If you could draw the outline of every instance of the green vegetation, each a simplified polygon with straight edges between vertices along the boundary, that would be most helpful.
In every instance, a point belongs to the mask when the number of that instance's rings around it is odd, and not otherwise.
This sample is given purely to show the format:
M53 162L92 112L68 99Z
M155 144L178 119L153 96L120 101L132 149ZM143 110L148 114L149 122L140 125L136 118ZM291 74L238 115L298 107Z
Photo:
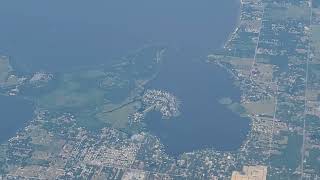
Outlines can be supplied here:
M313 59L312 59L311 63L318 63L316 64L320 63L320 25L314 25L312 26L311 27L312 34L311 38L312 48L314 55Z
M9 75L12 70L12 68L9 62L9 59L5 57L0 57L0 85L4 83L6 83L7 79Z
M308 75L310 78L309 78L310 80L308 82L309 85L319 84L320 74L320 64L313 64L309 66L309 70Z
M320 149L318 149L314 148L314 149L309 150L308 155L306 159L306 160L308 164L308 166L309 166L316 171L315 173L319 174L320 172Z
M106 107L108 106L105 106L105 111L99 112L96 116L96 118L100 120L101 122L105 122L112 125L112 127L119 129L123 129L127 127L128 125L128 120L130 119L127 117L137 111L137 109L139 109L141 105L140 102L135 102L124 106L111 112L109 112L107 111L111 109Z
M303 7L299 6L293 5L288 5L284 7L279 7L278 5L270 4L269 4L267 8L269 8L273 10L268 10L266 14L267 17L273 20L286 20L289 18L293 19L308 20L309 14L310 11L308 7L301 8Z
M267 115L271 117L273 117L275 108L275 100L273 99L268 99L270 100L265 100L254 102L246 103L242 105L247 109L247 111L250 113L254 114Z
M6 154L7 148L6 144L1 144L0 147L0 174L4 174L5 173L6 163L5 165L6 158Z
M66 109L64 108L70 109L91 107L102 103L104 94L104 92L95 87L87 86L86 83L86 78L84 81L73 79L73 75L66 75L62 77L61 81L57 87L51 92L43 96L38 99L38 103L39 107L42 107L50 109Z
M78 124L92 130L96 130L108 125L120 129L125 129L128 125L128 116L135 112L140 106L139 102L131 103L135 98L139 96L143 89L144 84L153 78L157 74L159 65L162 59L163 50L158 47L147 47L131 54L123 58L121 62L110 67L100 67L96 69L81 70L60 75L55 80L55 85L49 91L44 93L36 99L38 107L47 109L53 111L67 111L75 114Z
M85 127L87 129L91 131L98 132L102 128L110 125L105 123L94 117L95 115L96 114L88 111L84 112L82 112L76 116L77 120L77 125L81 127Z
M36 165L45 167L49 167L50 163L50 161L42 159L29 159L27 160L25 165L27 166L28 165Z
M312 4L313 8L319 8L320 6L320 0L312 0Z
M9 86L14 86L18 84L19 84L19 78L16 76L12 74L13 69L8 58L6 57L0 56L0 86L11 87Z
M294 170L300 165L301 159L301 154L302 140L302 136L297 134L287 134L288 136L288 142L284 149L281 150L281 154L279 155L275 155L271 157L271 162L272 166L277 167L282 167L289 168L293 170Z
M216 151L210 148L192 153L186 153L176 159L171 159L163 150L163 144L150 133L140 133L145 124L128 118L135 112L146 107L141 107L140 97L146 83L156 76L165 50L161 47L145 47L120 59L118 64L106 67L102 66L91 69L84 69L59 75L46 91L39 96L37 92L28 97L36 98L38 106L55 115L31 123L34 128L25 128L14 141L10 141L8 148L0 152L0 175L3 171L5 162L12 167L6 168L17 174L20 169L24 176L27 168L16 169L22 164L38 170L38 166L65 169L64 175L75 175L73 179L88 174L84 179L92 179L93 174L98 175L105 173L113 174L103 179L115 179L119 174L119 178L131 168L143 172L151 176L152 172L167 174L181 174L192 175L188 179L209 179L217 175L222 179L230 179L231 171L246 165L259 165L268 166L268 179L301 179L301 163L304 163L304 174L311 179L320 173L320 122L319 118L320 40L320 10L313 9L312 25L310 25L310 12L309 1L298 0L276 1L272 0L243 2L239 26L221 52L208 56L209 62L213 62L227 70L235 80L235 84L241 89L241 104L228 97L220 99L219 103L229 109L229 113L251 118L251 129L241 149L230 152ZM0 83L16 84L20 78L10 76L12 70L8 61L2 60L0 64ZM320 0L312 0L314 8L320 7ZM107 161L98 162L106 156ZM307 140L302 148L303 139ZM66 155L62 160L61 154ZM121 161L122 157L128 160ZM35 170L35 174L41 174Z

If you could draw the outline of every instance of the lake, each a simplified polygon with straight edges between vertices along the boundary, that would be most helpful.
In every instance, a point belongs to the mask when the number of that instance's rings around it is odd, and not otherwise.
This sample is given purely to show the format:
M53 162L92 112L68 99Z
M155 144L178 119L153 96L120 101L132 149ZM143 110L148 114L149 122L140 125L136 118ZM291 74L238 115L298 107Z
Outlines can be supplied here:
M232 79L226 70L214 65L198 61L172 61L166 62L157 78L147 85L151 89L160 89L170 92L174 95L182 102L180 107L181 115L178 117L170 119L162 119L160 113L153 112L147 115L146 120L148 129L163 141L167 153L176 156L184 152L189 152L206 148L212 148L216 150L227 151L233 151L238 149L245 139L250 127L248 118L241 118L238 114L234 113L224 105L220 104L219 101L221 98L228 97L237 102L240 102L240 91L233 83ZM178 54L173 55L172 59L186 59L183 55Z
M237 20L239 5L239 0L164 0L160 1L152 0L98 0L94 1L80 0L30 0L26 1L14 0L2 0L0 4L0 20L1 24L0 33L0 54L7 55L24 69L35 70L64 71L79 66L88 66L111 63L113 59L117 59L147 44L162 43L181 50L193 56L206 55L209 51L222 45L233 30Z
M94 66L101 64L111 64L129 53L146 45L155 44L164 44L168 47L170 52L158 77L148 85L150 88L165 89L170 91L183 101L181 116L171 121L164 121L159 119L159 115L152 113L147 116L148 127L151 132L160 137L166 147L167 152L174 155L184 152L206 148L213 148L221 150L233 150L240 146L249 128L249 120L238 117L216 101L222 97L230 97L235 100L239 99L239 90L232 85L232 81L227 73L213 65L203 64L199 62L213 50L222 46L235 27L238 19L240 5L239 0L164 0L160 1L152 0L138 0L134 1L114 0L99 0L95 1L79 0L30 0L26 1L12 0L5 0L0 2L0 54L9 56L17 67L31 71L37 71L42 70L54 72L70 71L74 68ZM22 119L18 115L10 113L9 108L6 116L2 120L7 127L13 127L12 130L5 131L1 137L9 137L16 127L20 127L27 120L32 109L28 109L24 103L13 99L11 104L16 104L15 110L26 112L26 117ZM1 109L5 104L0 104Z
M33 117L34 108L33 104L29 101L16 97L10 97L2 95L0 95L0 127L0 143L4 142L10 138L14 136L17 131L25 126L27 122L31 120Z

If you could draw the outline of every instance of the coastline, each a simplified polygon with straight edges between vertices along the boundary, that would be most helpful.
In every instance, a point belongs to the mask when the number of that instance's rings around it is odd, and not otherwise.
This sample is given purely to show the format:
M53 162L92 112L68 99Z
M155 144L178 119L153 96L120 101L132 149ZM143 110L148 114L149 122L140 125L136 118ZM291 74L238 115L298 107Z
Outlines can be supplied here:
M250 137L252 133L252 125L254 120L254 116L247 114L245 118L249 120L249 129L246 135L246 137L243 141L239 148L233 151L223 151L214 149L213 151L212 149L210 150L216 153L222 153L226 154L231 153L237 153L242 151L246 148L248 143L251 141ZM242 15L244 3L243 0L239 0L238 2L240 3L239 6L237 21L236 21L233 32L229 34L228 38L227 39L223 45L222 48L225 49L230 42L231 42L233 38L237 33L240 27L242 20ZM234 81L238 81L240 80L238 75L235 74L231 69L217 61L215 64L224 69L230 74ZM208 60L207 58L207 62L211 62ZM213 54L209 54L208 57L211 55ZM198 151L193 151L196 152Z
M33 120L35 116L35 112L36 108L33 102L28 99L17 96L11 97L13 96L4 95L0 94L0 99L6 103L7 107L6 112L9 113L15 111L13 108L16 108L13 104L14 104L18 103L18 105L24 108L17 108L18 109L23 109L14 117L9 120L10 119L6 116L10 114L3 114L5 120L1 123L5 123L4 126L6 129L6 131L2 131L1 133L0 144L5 143L12 138L16 136L16 134L25 129L29 123ZM5 121L8 120L10 121Z
M232 39L233 37L237 32L240 26L241 22L241 18L243 7L243 1L241 0L238 2L240 3L238 13L237 20L234 26L234 28L233 32L229 34L227 39L225 43L223 43L223 48L225 49L227 45Z

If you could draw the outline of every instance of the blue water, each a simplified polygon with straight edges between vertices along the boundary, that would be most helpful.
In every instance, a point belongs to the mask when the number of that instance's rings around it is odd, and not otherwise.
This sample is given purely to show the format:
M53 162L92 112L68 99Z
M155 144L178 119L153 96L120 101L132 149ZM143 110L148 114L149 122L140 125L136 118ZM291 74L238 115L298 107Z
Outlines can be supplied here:
M238 114L234 113L225 106L219 103L219 98L228 97L239 103L240 99L240 91L237 87L233 85L233 81L229 74L223 69L214 65L196 61L186 61L182 62L173 60L168 62L163 66L159 76L147 86L152 89L160 89L168 91L175 95L181 102L181 114L179 117L167 120L161 119L161 114L153 112L146 117L147 126L151 132L158 136L164 143L167 153L175 156L185 152L189 152L206 148L211 148L223 151L233 151L240 147L248 132L249 128L249 119L245 118L241 118ZM174 55L175 59L184 58L179 55Z
M233 29L237 19L239 7L239 0L160 0L98 0L94 1L82 0L30 0L26 1L16 0L2 0L0 4L0 54L8 55L21 66L28 69L58 71L67 70L73 67L92 65L102 63L108 63L125 55L129 52L140 48L146 44L163 43L169 46L181 49L183 53L187 53L193 56L206 55L209 50L214 49L223 44L229 34Z
M0 143L4 142L9 139L9 138L14 136L17 131L18 130L24 127L28 121L30 121L33 117L34 106L31 102L20 98L15 97L11 97L0 95Z
M225 150L233 149L241 145L250 123L234 114L216 102L222 95L239 99L239 91L232 84L227 73L215 67L191 62L205 56L213 50L223 45L229 35L233 30L238 19L239 5L239 0L157 0L98 0L94 1L82 0L30 0L26 1L14 0L2 0L0 4L0 54L10 56L12 61L22 68L31 71L45 70L54 72L69 71L73 68L84 66L95 66L99 64L109 64L113 63L130 52L149 44L166 44L170 49L171 55L166 57L167 61L158 77L148 86L161 89L168 89L178 96L183 102L182 115L174 121L160 121L156 114L150 114L148 124L150 131L159 136L164 143L168 152L174 154L209 147ZM1 137L9 137L15 129L22 126L32 109L25 108L22 102L12 101L16 106L8 106L7 112L16 110L26 112L26 118L22 119L11 113L1 117L1 127L12 127L10 131L0 131ZM0 104L1 110L5 104Z

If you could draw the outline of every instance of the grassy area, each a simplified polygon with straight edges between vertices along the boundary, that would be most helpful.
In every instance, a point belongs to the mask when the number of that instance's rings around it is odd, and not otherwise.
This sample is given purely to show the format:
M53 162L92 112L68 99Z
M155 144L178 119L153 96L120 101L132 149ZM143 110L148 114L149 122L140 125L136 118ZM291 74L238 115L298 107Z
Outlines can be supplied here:
M309 70L308 75L310 78L309 78L310 80L308 81L309 87L313 87L315 85L319 84L320 74L320 63L318 64L313 64L309 66Z
M72 109L77 108L81 108L94 106L103 102L104 95L103 91L96 88L90 88L82 89L85 87L82 87L79 83L73 82L65 82L64 85L49 93L42 97L38 100L38 106L43 107L51 109L59 109L68 108Z
M271 162L272 166L277 167L282 167L289 168L293 171L300 165L301 161L301 154L302 140L302 136L297 134L291 133L289 134L288 135L288 143L285 147L285 148L281 150L281 154L279 155L275 155L271 157Z
M290 5L292 6L288 6L288 8L286 12L287 18L300 19L309 20L310 16L310 11L308 6L305 6L304 8L300 6Z
M117 106L113 105L108 105L104 107L106 108L104 112L101 112L96 115L96 118L103 122L110 124L115 128L123 129L127 127L128 123L128 116L132 114L137 111L137 109L141 106L140 102L134 102L114 111L111 112L107 112Z
M295 19L302 19L306 21L308 20L310 16L310 12L308 8L308 6L303 7L294 5L288 5L285 7L280 7L276 5L273 4L268 6L269 10L266 12L270 12L265 16L269 16L269 19L278 20L287 20L288 18Z
M273 99L269 99L271 100L264 100L255 102L245 103L243 105L249 113L254 114L262 114L270 116L273 116L274 114L275 104L275 100Z
M106 125L94 118L96 112L96 108L103 105L106 101L105 96L107 92L104 90L99 88L97 80L100 77L101 73L94 71L80 71L82 72L71 73L65 74L59 77L57 85L53 89L41 96L37 98L38 107L44 108L53 111L63 112L66 111L74 114L77 120L78 125L85 127L92 130L100 129Z
M97 113L92 110L89 109L87 110L82 111L76 115L77 120L77 124L82 127L84 127L89 130L92 131L100 131L103 127L111 125L101 121L95 117L96 114Z
M9 59L5 57L0 57L0 84L5 83L7 80L9 74L12 70L12 68L9 62Z
M11 67L10 62L8 58L6 57L0 56L0 86L5 86L7 87L14 86L18 84L19 84L19 80L17 76L11 75L11 73L13 70L12 65Z
M311 37L313 42L317 42L319 46L320 44L320 34L319 29L320 31L320 25L312 25L311 28L312 37Z
M312 4L313 8L320 8L320 0L312 0Z
M5 170L5 163L4 163L6 160L6 151L8 150L7 147L8 147L7 144L1 144L0 147L0 174L4 174Z
M315 170L317 174L320 174L320 150L318 149L311 149L308 153L308 155L306 159L307 161L307 165L311 167Z
M118 107L129 102L130 98L134 95L134 86L128 86L128 83L123 83L130 80L128 80L118 72L106 73L101 70L87 70L64 74L59 77L57 85L50 91L37 99L38 106L44 108L55 111L67 111L73 113L77 120L78 125L85 127L91 130L98 130L105 126L110 125L116 128L122 129L127 127L128 120L128 116L136 111L136 103L129 104L115 111L107 113L108 111ZM108 88L102 87L100 83L106 79L110 79L110 74L112 74L112 83L109 83Z
M84 69L73 72L58 75L55 80L56 84L50 90L39 97L35 95L36 100L38 107L60 112L69 112L74 114L77 120L78 125L94 130L109 125L113 126L114 128L125 129L128 127L128 116L135 112L140 105L137 103L130 103L133 99L141 93L143 84L154 77L158 70L159 64L162 60L163 48L159 47L149 47L137 51L123 58L123 62L115 65L106 67L102 66L95 69ZM113 108L120 108L110 112Z
M320 25L313 25L311 28L311 32L312 50L314 54L314 59L313 57L311 63L314 63L319 64L320 62Z
M232 65L238 69L241 69L250 71L252 67L253 59L243 58L228 58L228 59Z

